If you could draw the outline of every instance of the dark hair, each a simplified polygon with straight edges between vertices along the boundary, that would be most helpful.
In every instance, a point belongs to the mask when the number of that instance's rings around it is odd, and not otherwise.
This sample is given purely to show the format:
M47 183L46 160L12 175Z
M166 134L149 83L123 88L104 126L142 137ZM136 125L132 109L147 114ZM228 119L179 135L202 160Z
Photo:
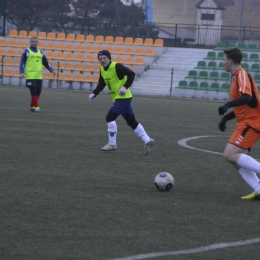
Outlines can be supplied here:
M235 63L240 65L243 57L243 55L241 51L238 47L233 47L235 48L230 48L224 49L224 53L226 54L227 59L231 60Z

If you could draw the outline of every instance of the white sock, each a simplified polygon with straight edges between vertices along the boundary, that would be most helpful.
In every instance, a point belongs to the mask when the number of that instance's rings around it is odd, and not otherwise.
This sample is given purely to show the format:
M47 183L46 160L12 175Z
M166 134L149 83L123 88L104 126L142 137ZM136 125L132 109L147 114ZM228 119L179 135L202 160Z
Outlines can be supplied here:
M240 168L238 172L240 173L242 177L245 181L245 182L251 186L251 188L257 191L259 191L260 189L260 180L257 176L255 172L248 170L244 168ZM259 190L256 190L257 189Z
M108 127L108 132L109 144L115 146L116 146L116 141L117 129L117 125L115 121L110 121L112 122L107 123Z
M140 139L141 137L141 139L145 144L149 142L150 140L150 138L145 131L142 125L139 123L137 127L136 127L134 131L136 135L137 134Z
M260 174L260 163L258 161L251 157L245 154L241 154L238 159L237 161L237 165L241 167L249 170L254 172L258 174Z

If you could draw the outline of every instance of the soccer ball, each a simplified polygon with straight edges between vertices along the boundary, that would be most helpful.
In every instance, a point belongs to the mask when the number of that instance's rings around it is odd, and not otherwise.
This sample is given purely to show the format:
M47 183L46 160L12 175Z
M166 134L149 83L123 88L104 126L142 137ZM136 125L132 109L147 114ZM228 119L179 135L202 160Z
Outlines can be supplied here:
M155 183L156 188L160 191L168 191L172 189L174 183L174 179L172 175L166 172L162 172L158 174L157 174L154 181Z

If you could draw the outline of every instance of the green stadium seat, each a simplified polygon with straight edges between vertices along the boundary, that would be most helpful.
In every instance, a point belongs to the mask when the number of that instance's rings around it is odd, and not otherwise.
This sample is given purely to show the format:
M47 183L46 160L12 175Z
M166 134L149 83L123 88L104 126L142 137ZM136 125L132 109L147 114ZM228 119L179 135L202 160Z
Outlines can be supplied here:
M260 72L260 64L258 63L254 64L252 64L250 68L250 71L253 72Z
M253 52L258 51L258 49L257 44L250 43L252 44L248 44L247 49L247 51Z
M187 88L188 84L187 81L183 80L182 79L179 83L179 84L177 88Z
M216 69L217 67L217 65L215 61L210 61L207 66L207 69Z
M239 43L238 45L238 49L239 47L241 51L246 51L247 49L247 47L245 43Z
M243 59L243 61L247 61L248 59L248 54L247 53L243 53L242 61Z
M218 80L219 76L218 72L212 71L214 72L211 72L208 79L211 80Z
M194 81L190 81L192 82L189 82L189 84L187 88L190 89L197 89L198 87L198 82Z
M216 52L213 52L211 51L207 53L207 57L204 59L216 59Z
M198 88L200 90L208 90L209 86L208 82L201 82Z
M216 57L217 60L223 60L224 58L224 52L219 52Z
M259 61L259 57L257 53L254 53L250 54L250 55L248 60L251 61L255 61L255 62Z
M257 83L260 83L260 75L258 74L257 73L254 77L254 81Z
M197 79L208 79L208 72L206 71L200 71L197 77Z
M213 49L217 50L224 50L226 47L226 43L224 42L219 42L216 47L216 48Z
M230 88L230 84L224 83L221 85L220 91L227 92L229 92Z
M227 44L227 48L232 48L236 47L236 43L232 42L231 42Z
M205 69L207 66L205 61L198 61L197 66L195 68L201 69Z
M185 78L193 78L193 79L197 78L197 71L195 70L190 70L187 77Z
M230 74L231 73L226 72L222 72L220 75L219 80L230 80L231 79Z
M219 91L220 90L220 86L219 83L215 82L213 83L211 83L209 90L212 91Z
M220 70L224 70L225 68L224 67L224 63L222 62L221 61L218 65L217 69Z
M249 64L245 63L242 63L241 66L244 70L248 71L249 69Z

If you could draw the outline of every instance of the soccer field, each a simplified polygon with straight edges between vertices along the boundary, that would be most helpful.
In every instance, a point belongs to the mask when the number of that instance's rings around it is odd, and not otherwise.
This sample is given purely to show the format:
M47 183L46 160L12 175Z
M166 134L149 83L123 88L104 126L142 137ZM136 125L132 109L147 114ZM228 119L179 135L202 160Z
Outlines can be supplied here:
M121 117L118 118L117 150L113 152L103 152L99 149L107 143L107 128L105 117L112 102L109 94L100 94L92 103L87 100L89 92L43 89L40 101L41 113L27 112L30 99L28 88L0 86L1 154L0 167L1 171L0 252L0 259L9 260L41 260L76 259L99 260L118 259L125 260L144 259L185 260L196 259L255 260L259 259L260 245L260 235L259 226L260 206L259 201L242 201L240 197L252 191L242 179L239 174L221 155L236 122L229 122L225 133L220 132L217 125L220 119L217 109L221 103L216 101L188 100L170 98L134 96L132 104L138 121L144 126L147 132L156 142L151 152L146 157L143 153L143 144ZM171 192L158 192L153 182L156 174L163 171L171 173L176 181ZM260 158L260 143L251 151L254 158ZM180 146L178 142L187 146Z

